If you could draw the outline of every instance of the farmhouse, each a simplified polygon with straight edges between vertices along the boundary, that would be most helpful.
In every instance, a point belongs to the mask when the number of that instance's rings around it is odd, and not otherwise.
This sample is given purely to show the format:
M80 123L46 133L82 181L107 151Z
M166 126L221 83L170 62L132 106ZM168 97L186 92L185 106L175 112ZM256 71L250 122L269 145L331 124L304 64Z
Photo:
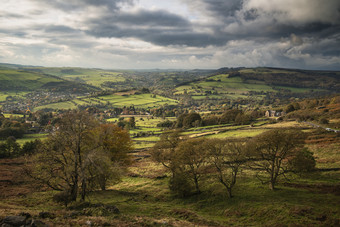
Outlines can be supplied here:
M277 117L284 116L286 114L283 110L282 112L273 110L268 110L265 112L265 116L268 117Z

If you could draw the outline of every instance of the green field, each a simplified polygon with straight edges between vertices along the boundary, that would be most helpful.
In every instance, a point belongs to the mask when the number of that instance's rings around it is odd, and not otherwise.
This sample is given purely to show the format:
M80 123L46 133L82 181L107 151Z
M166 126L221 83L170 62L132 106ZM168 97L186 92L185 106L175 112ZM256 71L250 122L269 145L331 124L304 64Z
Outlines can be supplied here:
M39 106L34 108L34 111L38 111L39 110L48 108L49 109L76 109L77 107L73 102L67 101L68 102L63 102L53 103L45 105Z
M42 140L46 139L48 134L44 133L41 133L37 134L25 134L23 138L15 140L17 141L15 142L17 142L21 145L22 145L27 142L37 139L41 139Z
M48 74L57 76L65 79L82 82L98 87L101 87L101 84L107 81L112 82L124 82L125 80L121 72L107 71L98 69L94 69L74 68L65 67L63 68L40 68L43 72Z
M214 99L225 98L235 99L238 98L247 97L247 93L250 91L255 91L259 92L263 91L266 92L271 91L275 91L269 86L264 84L254 83L244 83L240 77L235 77L229 78L229 74L221 74L214 76L210 77L204 81L194 82L184 86L177 87L175 90L175 94L184 94L185 92L192 96L194 100L195 99L216 98ZM210 91L213 94L205 94Z
M46 84L48 83L55 82L61 82L64 81L60 79L55 77L35 72L30 72L21 70L11 69L1 69L0 67L0 89L3 91L23 91L34 90L40 88Z
M110 107L120 107L133 106L141 108L151 108L158 107L164 105L177 105L178 101L158 95L155 97L151 94L139 94L135 95L128 95L124 96L118 95L111 95L94 97L88 98L89 97L83 98L78 98L71 101L54 103L41 106L33 108L35 111L40 110L45 108L58 109L73 109L77 108L77 105L87 105L102 104L107 105Z
M9 91L3 92L5 91L0 91L0 102L2 102L6 101L7 97L12 96L10 97L19 98L24 98L24 96L29 92L13 92Z

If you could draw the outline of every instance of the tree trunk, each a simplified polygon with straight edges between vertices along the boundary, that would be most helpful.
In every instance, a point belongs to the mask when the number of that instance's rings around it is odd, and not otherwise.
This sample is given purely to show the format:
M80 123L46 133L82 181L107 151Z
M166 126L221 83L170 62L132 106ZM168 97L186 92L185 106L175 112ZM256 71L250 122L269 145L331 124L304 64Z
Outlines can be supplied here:
M84 178L82 181L81 190L82 188L81 195L81 201L85 201L86 191L86 182Z
M233 197L232 193L232 189L231 188L227 188L228 197L231 198Z
M101 190L105 191L106 189L106 181L107 181L105 177L106 176L99 176L100 180L99 178L99 182Z
M196 193L198 194L202 193L201 192L199 188L198 180L195 176L194 183L195 183Z
M77 181L78 180L76 180L74 185L72 187L70 191L71 201L76 201L78 192Z

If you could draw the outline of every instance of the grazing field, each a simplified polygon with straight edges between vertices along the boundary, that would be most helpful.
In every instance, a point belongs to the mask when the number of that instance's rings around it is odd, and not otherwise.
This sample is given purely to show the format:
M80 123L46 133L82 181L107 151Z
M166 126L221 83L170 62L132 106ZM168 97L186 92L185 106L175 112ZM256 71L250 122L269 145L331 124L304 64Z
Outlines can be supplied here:
M29 92L15 92L7 91L3 92L5 91L0 91L0 102L3 102L7 100L7 98L12 98L10 97L19 98L24 98L24 96Z
M133 106L141 108L151 108L158 107L164 105L177 105L178 101L168 98L160 96L154 96L151 94L138 94L134 95L130 95L124 96L116 95L112 95L93 97L80 97L70 101L54 103L49 104L40 106L34 108L35 111L47 108L52 109L76 109L78 105L94 105L98 104L102 105L106 105L109 107L122 107Z
M38 139L43 140L47 138L48 134L44 133L40 133L38 134L25 134L23 138L15 140L17 141L15 142L17 142L21 145L22 145L27 142L32 141L36 139Z
M198 195L193 195L186 198L180 198L171 193L168 186L169 174L163 166L155 163L149 158L138 158L129 169L127 175L121 179L120 183L108 187L106 191L96 191L89 194L88 200L92 204L114 205L119 208L120 214L107 213L97 208L87 208L79 202L71 204L66 208L53 202L51 198L57 192L49 190L42 191L36 184L35 188L39 191L34 192L33 183L29 178L20 175L19 169L9 160L0 160L0 170L3 174L0 182L10 181L15 183L1 188L4 192L0 197L0 216L27 212L38 218L39 212L48 212L54 214L57 218L47 218L42 220L50 225L59 226L71 225L76 226L86 226L90 221L93 226L228 226L276 226L280 223L284 223L284 226L338 226L340 211L339 203L340 199L338 180L340 176L339 171L321 172L316 172L300 176L289 174L279 182L277 190L273 191L269 190L267 185L262 184L256 178L253 172L247 169L243 170L234 189L234 197L230 199L226 195L224 190L216 180L208 175L203 177L207 181L202 187L202 193ZM318 154L319 160L329 156L323 147ZM14 162L23 164L22 160L18 159ZM9 167L14 168L15 172L9 172Z
M271 91L275 91L269 86L264 84L254 83L244 83L240 77L235 77L229 78L229 74L221 74L214 76L210 77L204 81L193 82L188 85L177 87L175 90L175 94L182 94L186 93L191 95L195 99L203 99L207 97L210 98L220 99L226 97L234 99L238 98L247 97L247 93L250 91L264 92Z
M102 84L107 81L112 82L124 82L126 79L123 77L122 72L107 71L98 69L94 69L74 68L70 68L64 67L66 68L41 68L42 71L48 74L54 75L65 79L82 82L91 85L98 87L101 87Z
M43 109L55 109L53 110L62 109L76 109L77 107L73 102L69 101L65 102L63 102L53 103L45 105L39 106L34 108L34 111L37 111Z
M4 69L0 68L0 89L3 91L28 91L38 89L42 87L46 84L53 82L61 82L64 81L58 78L47 75L46 75L39 73L13 69Z

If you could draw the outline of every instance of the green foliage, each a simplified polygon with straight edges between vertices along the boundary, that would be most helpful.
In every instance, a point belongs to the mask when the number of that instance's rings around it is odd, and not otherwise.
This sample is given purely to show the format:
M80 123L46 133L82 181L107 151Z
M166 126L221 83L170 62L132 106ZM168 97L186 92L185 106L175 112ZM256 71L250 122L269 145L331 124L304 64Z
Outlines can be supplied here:
M20 146L16 141L15 137L8 137L6 141L2 143L0 143L0 158L6 158L18 156L20 152Z
M292 159L289 160L289 167L293 172L298 173L303 173L310 172L315 170L316 162L315 157L314 159L313 153L306 147L302 149L297 151L294 155Z
M246 149L247 149L245 144L241 142L231 141L216 139L211 139L206 141L207 145L205 147L207 148L209 160L208 161L213 167L216 173L213 174L222 185L226 188L227 194L229 198L233 197L232 190L236 183L238 175L240 171L242 166L247 162L246 155Z
M187 114L182 114L177 118L176 127L179 128L186 128L197 127L201 126L202 122L201 116L197 113L194 112Z
M224 112L220 118L220 123L223 124L231 123L235 122L236 118L239 114L242 114L242 111L237 109L230 109L232 110L228 110Z
M119 167L128 163L129 159L126 153L131 149L131 141L128 133L115 125L101 125L89 114L85 112L77 112L73 111L65 114L59 123L59 130L52 134L45 140L40 148L41 152L36 154L35 159L36 164L31 175L53 189L63 191L70 194L72 202L76 200L79 193L83 201L87 193L99 186L104 190L107 180L114 178L117 179L120 174ZM115 163L115 167L111 168L111 163Z
M7 139L9 137L15 137L16 139L21 138L22 138L24 134L24 130L23 128L13 127L8 127L4 128L1 128L0 131L0 139Z
M169 120L166 120L157 124L157 127L168 128L174 127L173 126L174 122Z
M249 144L249 152L248 154L250 159L255 160L252 164L255 168L265 173L265 176L263 178L260 173L256 176L264 183L268 183L271 190L275 189L275 185L279 177L283 175L289 171L289 167L287 159L293 157L296 150L304 144L305 135L302 131L296 130L273 129L269 131L265 132L254 138L252 140Z

